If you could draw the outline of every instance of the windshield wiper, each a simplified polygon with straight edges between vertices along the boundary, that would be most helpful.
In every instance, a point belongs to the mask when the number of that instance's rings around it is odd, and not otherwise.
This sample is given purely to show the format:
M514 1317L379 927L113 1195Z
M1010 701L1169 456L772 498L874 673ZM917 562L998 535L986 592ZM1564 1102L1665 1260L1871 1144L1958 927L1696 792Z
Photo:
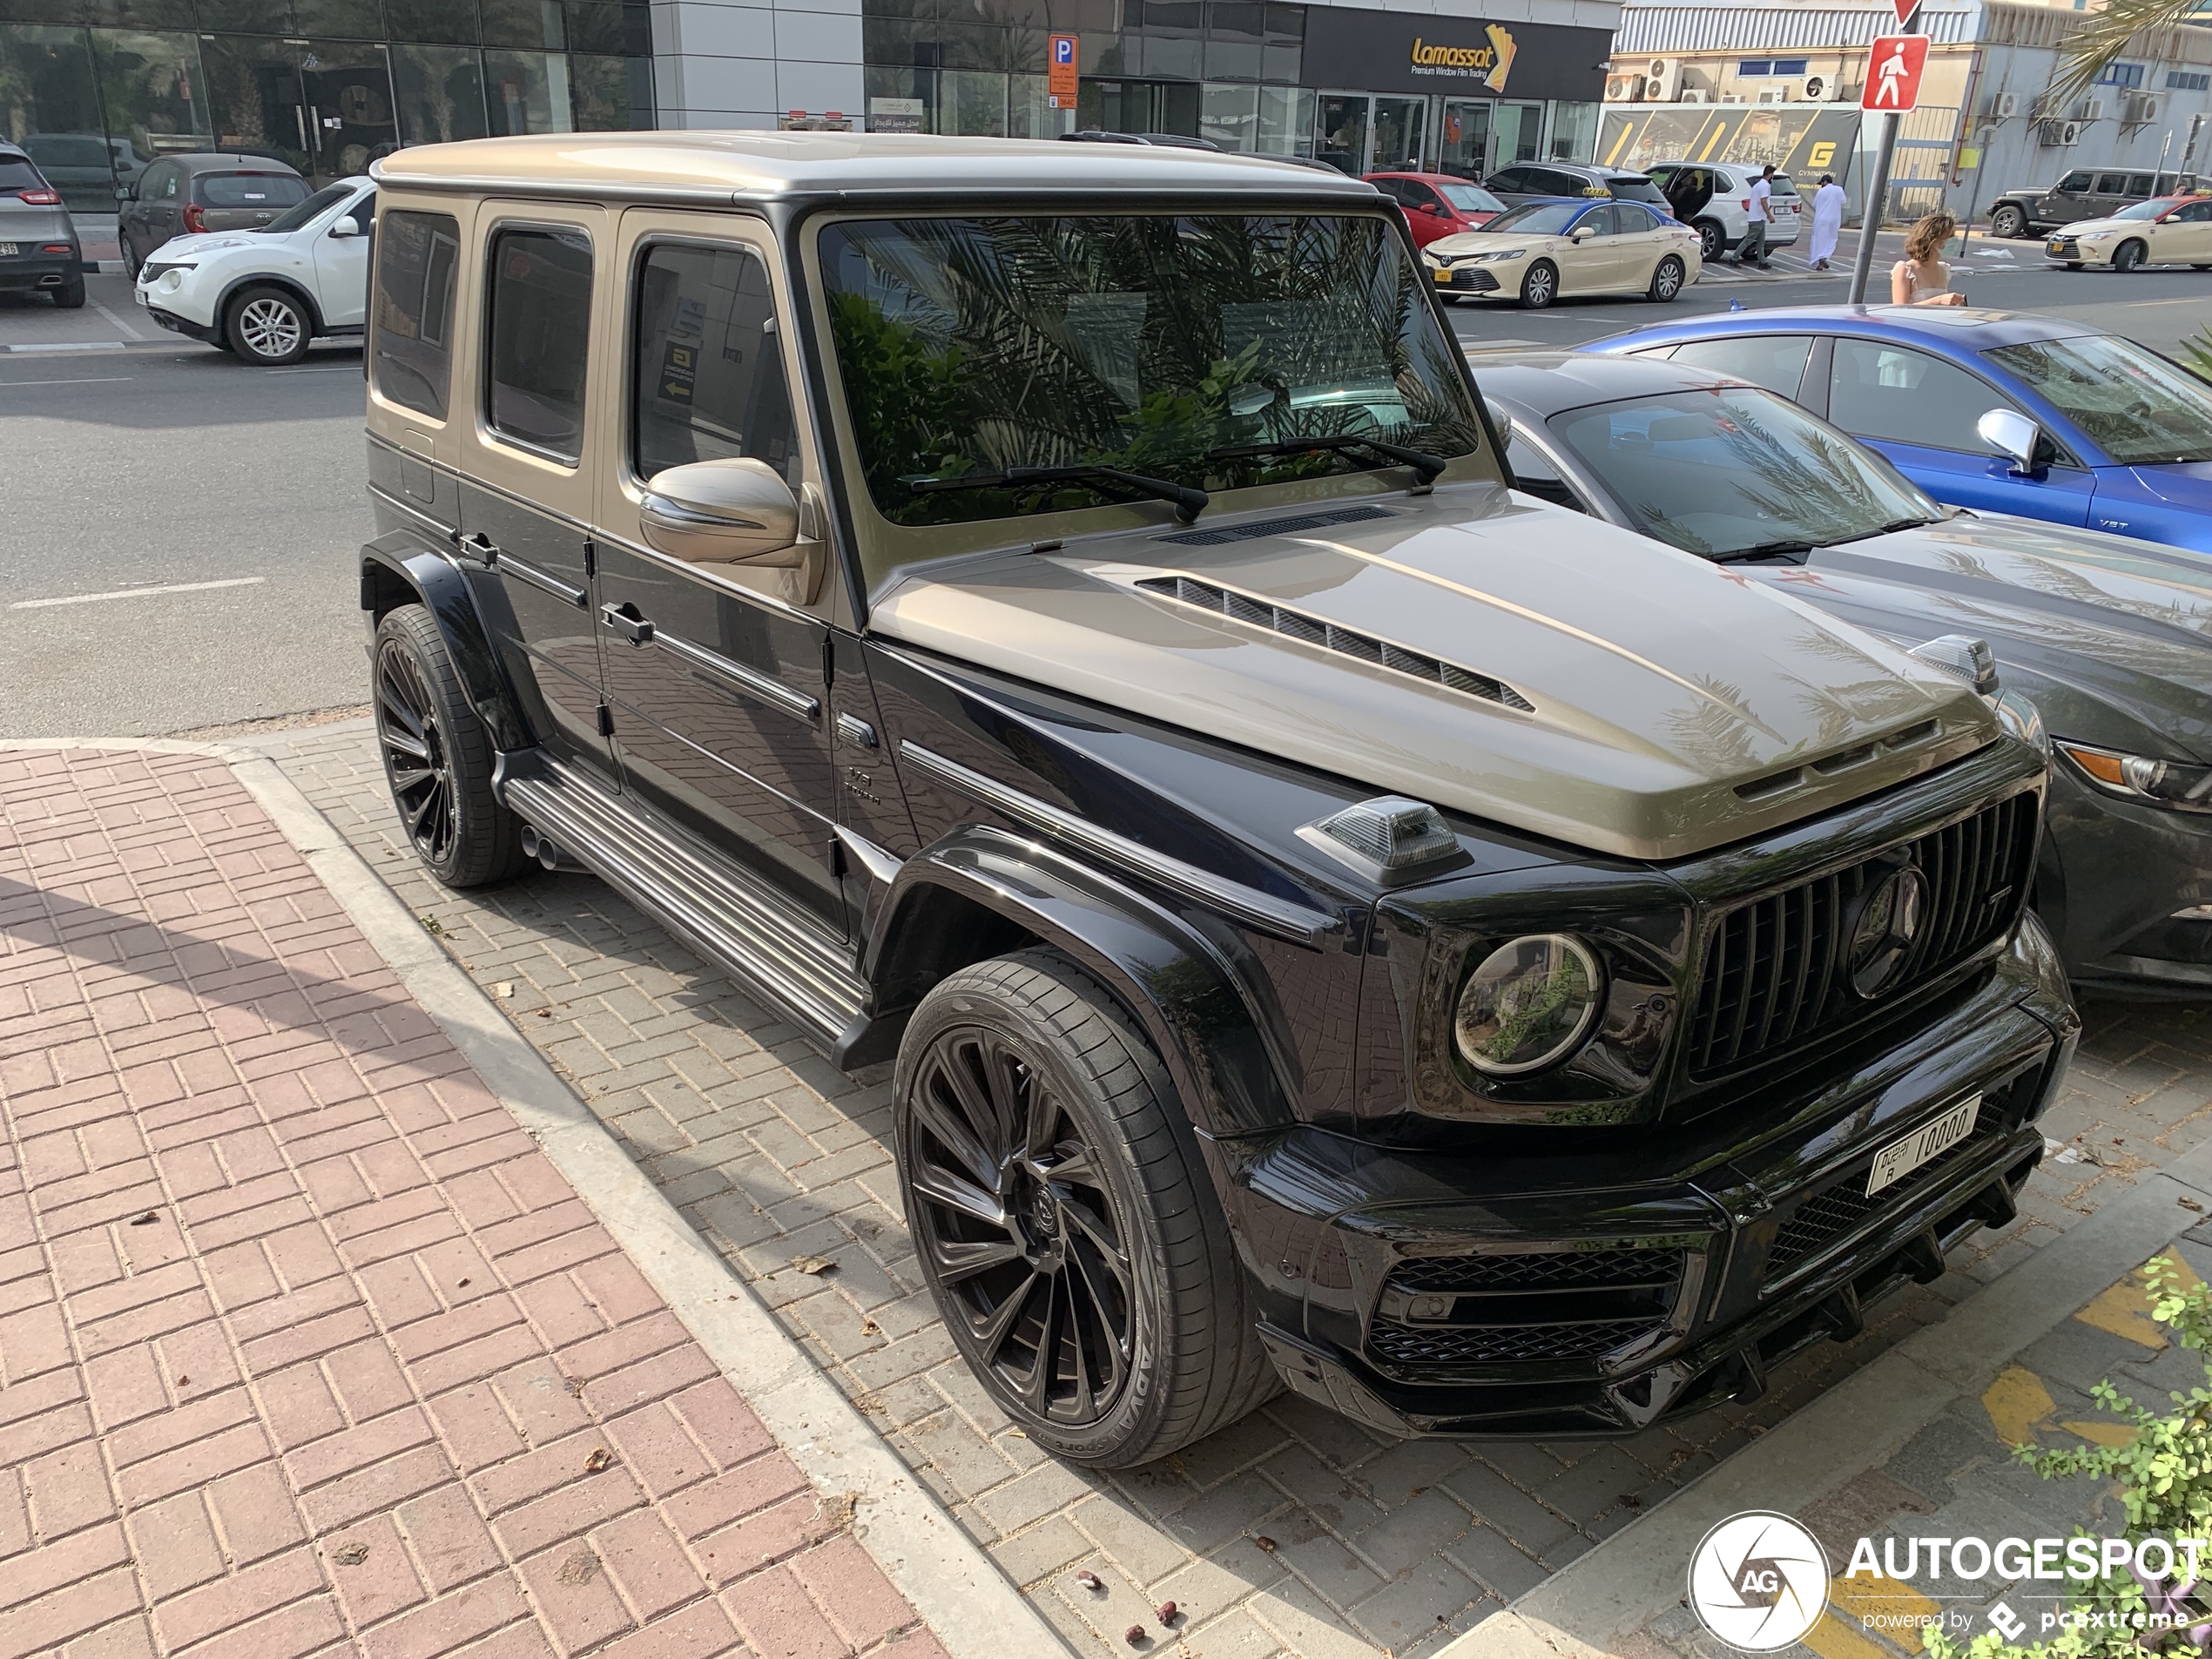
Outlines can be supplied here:
M950 476L917 477L900 481L910 493L919 494L954 489L1006 488L1025 492L1055 483L1105 480L1128 489L1175 503L1178 520L1192 523L1211 502L1208 491L1107 466L1079 464L1055 467L1017 467L994 473L968 473Z
M1320 435L1315 436L1216 448L1205 452L1207 460L1240 459L1302 452L1363 449L1415 469L1418 483L1425 487L1449 466L1446 457L1371 438L1345 435Z
M1874 529L1836 538L1820 544L1824 547L1834 547L1857 541L1924 526L1936 521L1916 516L1899 519Z
M1815 550L1815 543L1802 540L1779 540L1706 556L1714 562L1722 563L1744 561L1807 554Z

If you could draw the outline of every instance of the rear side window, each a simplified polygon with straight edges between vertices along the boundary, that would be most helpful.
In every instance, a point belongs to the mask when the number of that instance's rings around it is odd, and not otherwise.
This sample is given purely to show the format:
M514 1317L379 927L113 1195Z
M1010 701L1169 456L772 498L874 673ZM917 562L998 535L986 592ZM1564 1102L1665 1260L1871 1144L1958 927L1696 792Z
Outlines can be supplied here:
M505 437L571 465L580 458L593 254L588 236L577 230L505 229L495 233L490 247L486 417L489 425Z
M767 462L795 487L799 482L794 427L767 269L759 256L745 248L661 245L650 248L638 268L635 316L633 421L637 473L648 481L664 469L704 460L750 456Z
M1974 374L1923 352L1863 340L1838 340L1833 349L1829 420L1853 435L1947 450L1982 453L1976 435L1978 421L1989 410L2013 408L2009 400Z
M1688 342L1676 351L1671 361L1743 378L1791 401L1797 397L1812 342L1810 336L1753 336L1730 337Z
M262 209L287 207L304 200L308 193L303 181L293 176L270 173L225 172L202 175L198 186L198 200L208 207Z
M447 415L450 377L450 337L458 253L458 226L453 216L395 210L381 215L373 320L372 366L376 390L391 401L442 421Z

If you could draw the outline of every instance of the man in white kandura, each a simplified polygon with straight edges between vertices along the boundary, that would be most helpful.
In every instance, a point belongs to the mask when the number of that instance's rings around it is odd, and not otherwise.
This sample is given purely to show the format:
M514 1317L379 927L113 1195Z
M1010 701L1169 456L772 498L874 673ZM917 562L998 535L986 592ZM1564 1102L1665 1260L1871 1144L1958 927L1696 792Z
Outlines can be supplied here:
M1827 271L1837 246L1846 201L1846 192L1829 175L1823 175L1812 202L1813 214L1809 252L1811 269Z

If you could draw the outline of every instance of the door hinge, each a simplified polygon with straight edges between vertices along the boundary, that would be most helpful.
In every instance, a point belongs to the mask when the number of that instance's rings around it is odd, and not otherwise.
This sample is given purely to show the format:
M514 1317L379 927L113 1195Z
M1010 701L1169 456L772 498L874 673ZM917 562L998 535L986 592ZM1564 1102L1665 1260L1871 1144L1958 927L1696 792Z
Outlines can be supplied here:
M602 702L597 705L597 726L598 734L604 737L610 737L614 734L615 727L612 710L608 704Z
M583 543L583 572L588 581L596 575L597 557L597 544L594 539L587 536Z

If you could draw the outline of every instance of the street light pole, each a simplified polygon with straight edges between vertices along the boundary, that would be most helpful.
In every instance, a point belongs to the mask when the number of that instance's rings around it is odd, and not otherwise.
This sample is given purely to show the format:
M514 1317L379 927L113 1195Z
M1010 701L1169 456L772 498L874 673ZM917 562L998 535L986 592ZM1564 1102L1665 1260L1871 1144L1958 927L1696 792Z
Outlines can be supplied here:
M1869 189L1862 215L1861 233L1846 298L1846 304L1864 305L1878 232L1883 219L1895 146L1902 118L1895 112L1885 112Z

